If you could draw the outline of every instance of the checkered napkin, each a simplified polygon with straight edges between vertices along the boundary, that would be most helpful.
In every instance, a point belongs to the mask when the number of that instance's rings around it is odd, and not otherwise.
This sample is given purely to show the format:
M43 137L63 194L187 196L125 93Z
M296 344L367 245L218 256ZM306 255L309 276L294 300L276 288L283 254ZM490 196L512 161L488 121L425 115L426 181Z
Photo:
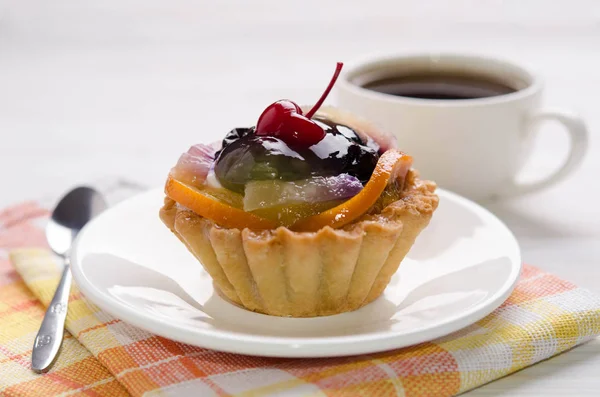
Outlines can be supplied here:
M47 216L47 211L32 202L0 212L0 395L13 396L85 395L114 396L128 395L163 396L265 396L269 395L298 396L451 396L489 382L590 340L600 333L600 298L587 291L531 266L525 266L516 290L503 305L483 320L449 336L413 347L383 353L341 358L302 359L285 359L254 357L223 353L179 343L147 333L106 314L84 298L75 287L72 292L64 344L59 358L48 374L36 375L30 369L31 348L46 305L50 300L59 277L59 270L54 259L44 247L44 235L38 223Z

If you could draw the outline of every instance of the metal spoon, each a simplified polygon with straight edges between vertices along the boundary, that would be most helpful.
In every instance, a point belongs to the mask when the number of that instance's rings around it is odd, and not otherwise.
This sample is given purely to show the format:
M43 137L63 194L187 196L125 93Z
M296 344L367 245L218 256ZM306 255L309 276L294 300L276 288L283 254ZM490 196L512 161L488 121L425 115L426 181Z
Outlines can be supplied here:
M74 239L86 223L106 208L107 204L100 193L90 187L77 187L65 195L59 202L54 210L46 228L46 237L50 247L64 262L64 268L56 291L43 319L41 326L35 339L32 354L32 369L37 372L46 372L56 357L63 339L64 323L66 318L68 301L72 278L71 278L69 253Z

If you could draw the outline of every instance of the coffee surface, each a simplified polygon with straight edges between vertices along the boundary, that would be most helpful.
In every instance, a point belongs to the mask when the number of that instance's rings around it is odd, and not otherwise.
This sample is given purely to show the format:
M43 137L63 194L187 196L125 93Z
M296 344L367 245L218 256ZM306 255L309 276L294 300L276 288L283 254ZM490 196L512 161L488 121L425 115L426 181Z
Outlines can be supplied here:
M362 85L364 88L386 94L397 96L425 99L446 100L461 100L491 97L508 94L517 90L501 82L479 76L471 75L467 75L436 73L427 74L427 73L414 74L400 75L374 80Z

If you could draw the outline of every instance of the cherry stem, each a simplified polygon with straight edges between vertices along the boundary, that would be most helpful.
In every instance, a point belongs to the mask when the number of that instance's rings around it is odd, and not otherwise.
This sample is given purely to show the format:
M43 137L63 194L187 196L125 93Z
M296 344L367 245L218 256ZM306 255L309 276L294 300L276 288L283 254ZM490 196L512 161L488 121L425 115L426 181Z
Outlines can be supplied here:
M343 62L337 62L336 68L333 76L328 86L320 98L315 105L311 108L309 112L306 113L305 117L309 119L315 114L322 105L325 100L329 94L341 72L343 66Z

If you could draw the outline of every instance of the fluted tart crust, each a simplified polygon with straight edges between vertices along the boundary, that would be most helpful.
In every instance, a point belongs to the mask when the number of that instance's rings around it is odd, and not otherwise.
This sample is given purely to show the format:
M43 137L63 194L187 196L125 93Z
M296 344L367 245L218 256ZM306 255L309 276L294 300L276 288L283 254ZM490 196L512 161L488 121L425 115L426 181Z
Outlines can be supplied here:
M381 295L419 234L428 224L438 204L434 182L420 180L415 170L409 170L399 199L380 210L375 210L340 229L325 227L316 232L294 232L285 227L263 231L231 229L221 228L212 221L182 207L167 197L160 212L161 219L200 262L213 279L216 289L229 300L249 310L276 316L309 317L329 315L355 310L371 302Z

